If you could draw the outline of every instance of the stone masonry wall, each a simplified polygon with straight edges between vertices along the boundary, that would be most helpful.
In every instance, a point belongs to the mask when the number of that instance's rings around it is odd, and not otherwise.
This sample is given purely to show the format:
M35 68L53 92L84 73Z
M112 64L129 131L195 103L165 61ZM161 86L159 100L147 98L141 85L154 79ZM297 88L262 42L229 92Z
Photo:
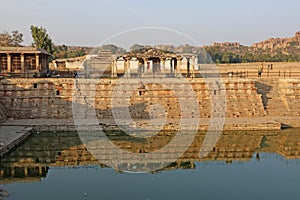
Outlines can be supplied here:
M5 106L8 118L20 119L25 118L72 118L72 100L78 104L90 106L95 102L96 112L98 118L113 118L111 107L111 103L113 90L118 80L103 79L93 81L97 84L94 89L87 81L75 83L75 79L53 78L46 79L38 78L36 79L9 79L0 81L0 103ZM166 110L168 118L175 118L180 117L181 113L179 102L174 92L162 87L158 84L145 84L145 90L138 90L126 91L131 93L129 110L132 118L145 119L149 119L150 105L159 104ZM258 94L255 85L253 81L241 80L237 81L231 80L225 80L226 96L226 117L259 117L265 114L260 94ZM191 84L196 94L201 118L209 118L211 115L211 94L207 87L206 83L201 79L190 79L188 84ZM176 90L183 95L185 91L183 86L178 85ZM78 98L73 98L72 95L77 92L83 95ZM96 91L94 97L92 91ZM125 84L131 85L130 81ZM86 115L89 115L88 110Z
M300 116L300 80L298 79L280 79L279 82L279 90L281 98L288 111L288 114L291 116Z

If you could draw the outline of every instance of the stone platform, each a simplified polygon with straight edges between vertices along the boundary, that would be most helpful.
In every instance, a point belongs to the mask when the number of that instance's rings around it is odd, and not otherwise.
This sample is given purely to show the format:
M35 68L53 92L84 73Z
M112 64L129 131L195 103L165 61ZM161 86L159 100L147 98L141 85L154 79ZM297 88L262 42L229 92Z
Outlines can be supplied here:
M0 157L12 150L21 143L33 133L33 127L24 126L20 125L16 126L9 126L3 125L1 126L0 127Z
M57 132L76 131L76 127L73 119L69 118L70 119L28 119L12 120L8 120L3 123L3 127L11 127L11 129L17 128L28 127L32 127L36 131L53 131ZM243 118L226 118L225 123L222 129L227 131L236 130L242 130L246 131L251 130L255 130L259 131L264 130L281 130L281 123L277 121L272 118L267 117L263 117L249 118L245 117ZM91 124L87 122L88 125L82 127L86 127L86 131L92 131L95 129L92 127L101 125L103 129L109 131L113 131L117 129L118 125L111 119L101 119L98 124ZM208 130L210 123L209 119L205 118L201 118L199 123L198 130ZM147 120L140 120L136 123L147 123ZM171 127L165 126L168 127L163 130L171 130ZM184 127L184 129L189 129L188 127Z

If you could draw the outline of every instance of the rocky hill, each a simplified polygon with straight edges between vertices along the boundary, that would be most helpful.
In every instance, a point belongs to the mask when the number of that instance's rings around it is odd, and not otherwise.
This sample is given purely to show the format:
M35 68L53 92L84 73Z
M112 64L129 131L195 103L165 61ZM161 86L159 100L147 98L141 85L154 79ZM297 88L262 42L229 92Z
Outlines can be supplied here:
M300 31L298 32L296 32L295 36L290 38L271 38L262 42L259 42L252 45L253 48L258 49L268 50L273 51L277 49L289 51L287 50L292 49L299 49L300 47Z
M218 43L216 42L211 45L207 46L199 47L195 47L187 45L183 45L176 47L169 45L159 45L155 48L181 53L196 53L200 54L199 58L203 60L204 62L208 62L209 60L203 51L204 49L209 54L214 62L221 63L229 63L252 62L285 62L300 61L300 31L296 32L294 37L286 38L273 38L260 42L254 44L250 46L243 45L237 42L230 42Z
M245 46L235 42L215 43L209 46L204 46L204 48L211 56L214 61L218 63L226 63L249 62L287 62L300 61L300 31L296 32L294 37L286 38L271 38L262 42L255 43L251 46Z
M250 46L243 45L237 42L226 42L222 43L216 42L211 45L207 46L200 47L192 46L187 44L178 46L168 45L160 44L162 45L155 45L154 48L166 51L166 52L183 53L193 53L198 54L199 62L209 62L213 61L217 63L230 63L253 62L285 62L300 61L300 31L296 32L294 37L286 38L271 38L267 40L260 42L254 44ZM125 49L112 44L110 45L104 45L102 48L110 51L114 54L121 54L126 53ZM87 55L93 48L89 47L69 47L69 49L74 50L84 50ZM131 50L141 48L150 48L149 44L145 46L137 44L135 44L129 49Z

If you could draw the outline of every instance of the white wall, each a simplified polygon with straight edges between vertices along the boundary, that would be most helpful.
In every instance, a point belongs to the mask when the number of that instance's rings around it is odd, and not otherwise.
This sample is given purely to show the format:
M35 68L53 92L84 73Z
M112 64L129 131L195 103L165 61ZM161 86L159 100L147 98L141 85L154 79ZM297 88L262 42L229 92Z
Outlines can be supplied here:
M138 72L139 62L136 58L132 58L129 62L130 62L130 72L137 73Z

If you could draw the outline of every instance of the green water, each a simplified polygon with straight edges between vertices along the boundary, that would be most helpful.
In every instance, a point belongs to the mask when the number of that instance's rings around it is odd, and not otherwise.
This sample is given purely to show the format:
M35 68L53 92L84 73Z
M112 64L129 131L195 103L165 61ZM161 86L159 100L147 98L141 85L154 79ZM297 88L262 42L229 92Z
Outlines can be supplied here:
M170 199L224 199L234 200L247 199L251 200L258 199L300 199L300 162L298 138L300 142L299 129L288 130L277 133L235 133L224 138L216 146L224 146L230 136L235 139L231 142L247 146L248 138L253 138L253 149L249 146L251 154L249 158L244 159L238 158L221 158L210 156L215 159L202 160L196 159L192 160L194 167L184 167L180 164L175 167L168 167L154 173L133 174L129 173L118 173L113 169L97 164L79 163L75 164L72 160L68 167L68 161L58 162L57 150L62 153L61 149L78 145L80 141L76 139L76 135L63 133L50 133L33 137L9 155L1 159L0 168L5 175L1 177L0 186L10 193L9 199L24 199L28 200L43 199L106 199L139 199L143 200ZM32 173L28 175L21 174L9 175L8 170L16 163L26 162L31 157L32 168L38 164L46 167L43 173ZM35 150L37 155L34 155Z

